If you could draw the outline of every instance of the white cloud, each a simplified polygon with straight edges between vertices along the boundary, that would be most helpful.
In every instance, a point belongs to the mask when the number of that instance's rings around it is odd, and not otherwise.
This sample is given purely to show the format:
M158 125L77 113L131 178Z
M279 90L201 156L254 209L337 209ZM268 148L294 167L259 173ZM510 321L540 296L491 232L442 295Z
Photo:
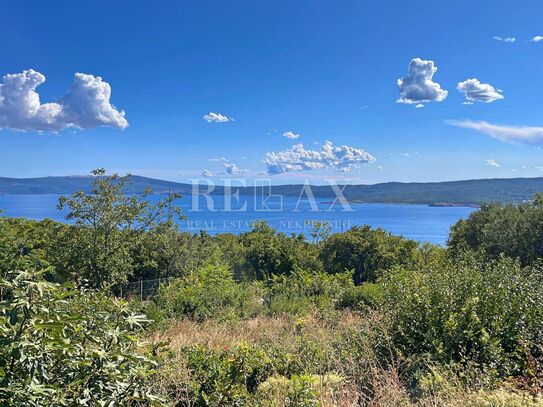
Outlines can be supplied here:
M502 141L514 142L535 145L543 144L543 127L511 126L498 125L482 121L476 121L466 120L460 121L450 120L445 123L455 126L474 130Z
M415 104L417 105L434 101L439 102L444 100L447 96L448 92L442 89L439 83L433 81L433 76L437 71L433 61L429 60L423 60L419 58L415 58L410 61L407 77L398 79L397 82L400 92L400 98L396 101L399 103Z
M300 135L295 133L291 131L287 131L283 133L282 136L287 138L290 139L296 139L300 137Z
M213 162L227 162L228 160L224 157L220 157L216 158L212 158L208 159L208 161Z
M331 141L326 141L319 150L306 150L302 144L297 144L290 148L277 153L273 152L266 153L265 160L267 168L268 174L277 174L294 171L299 171L332 168L342 171L349 171L351 167L356 165L375 161L375 157L363 150L348 146L334 146Z
M484 162L489 166L495 167L497 168L501 167L501 165L493 159L488 159Z
M535 166L534 168L538 170L543 171L543 166Z
M472 78L458 83L457 88L460 92L463 92L468 102L477 102L490 103L504 98L505 97L501 94L502 90L496 89L491 85L487 83L481 83L477 78Z
M234 119L225 115L218 113L211 112L203 116L203 119L207 121L208 123L215 122L219 123L226 122L234 121Z
M415 108L423 108L425 105L421 103L417 104L416 103Z
M538 42L543 41L543 36L539 35L535 36L529 41L534 42Z
M230 175L234 175L239 174L251 172L249 170L245 169L239 168L236 164L228 162L225 162L224 164L226 173Z
M46 103L41 103L39 95L36 91L37 87L45 82L45 75L30 69L16 74L8 74L3 77L0 86L0 128L9 128L14 130L57 131L68 128L88 129L100 126L109 126L123 129L129 126L124 111L119 111L110 103L111 89L110 85L99 77L81 73L76 73L72 85L64 96L56 102Z
M514 37L506 37L494 36L493 39L499 41L508 43L512 43L516 42L516 38Z
M202 176L206 177L210 177L214 176L213 172L210 171L206 169L205 168L202 172Z

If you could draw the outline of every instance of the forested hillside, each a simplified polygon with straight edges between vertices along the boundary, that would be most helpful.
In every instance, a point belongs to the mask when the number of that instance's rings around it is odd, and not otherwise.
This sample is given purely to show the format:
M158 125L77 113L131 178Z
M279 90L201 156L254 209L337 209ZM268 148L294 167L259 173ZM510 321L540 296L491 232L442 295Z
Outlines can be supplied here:
M368 185L347 185L343 191L347 200L371 203L396 203L444 205L478 205L494 202L523 202L531 199L535 193L543 191L543 178L512 178L510 179L488 179L424 183L404 183L396 182ZM78 191L91 192L94 177L86 176L73 176L71 177L52 177L19 179L0 177L0 194L70 194ZM132 176L132 182L127 188L128 193L143 193L147 187L159 194L172 193L192 194L193 185L160 180L138 176ZM297 197L302 194L303 185L279 185L272 188L270 193ZM310 186L315 197L335 199L336 195L331 186ZM232 192L239 191L243 195L255 195L255 189L250 186L239 188L233 186ZM211 194L224 194L224 187L217 184ZM203 194L209 188L204 183L200 189ZM261 197L262 191L257 189L256 193Z

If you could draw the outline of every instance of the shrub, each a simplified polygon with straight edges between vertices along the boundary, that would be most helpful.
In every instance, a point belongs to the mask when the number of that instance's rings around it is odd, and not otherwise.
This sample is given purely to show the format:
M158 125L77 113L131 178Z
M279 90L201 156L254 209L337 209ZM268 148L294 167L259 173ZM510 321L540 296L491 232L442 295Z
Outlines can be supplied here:
M192 319L198 321L202 321L209 318L218 317L225 318L232 317L237 318L246 316L249 311L252 299L249 287L243 284L238 284L234 281L232 273L224 266L206 266L185 278L175 280L159 290L158 294L154 301L155 309L154 314L168 318L175 317Z
M353 278L356 284L376 281L380 271L388 269L393 266L398 265L412 266L420 261L420 255L417 242L392 235L381 229L372 230L368 225L363 227L355 227L344 233L333 235L326 240L322 246L319 255L324 265L324 269L329 273L340 273L346 270L354 270Z
M110 299L97 292L76 290L69 285L58 285L43 281L43 272L29 272L9 272L8 277L0 280L3 296L0 309L0 397L1 405L20 406L124 405L137 401L159 405L159 400L150 393L146 383L149 375L153 373L154 363L140 352L137 336L146 322L144 316L133 314L124 302Z
M425 355L444 364L457 363L474 365L487 373L501 376L534 374L530 368L532 355L541 344L543 336L543 295L542 274L535 270L520 267L517 262L505 258L495 262L483 263L468 259L456 264L445 263L440 266L434 265L420 272L415 272L397 268L388 273L382 281L384 292L384 306L392 320L391 332L395 345L407 355Z
M338 298L340 298L344 290L348 289L353 287L352 277L351 273L341 273L334 275L330 275L323 272L311 272L298 270L294 272L289 276L282 275L273 277L268 283L264 297L264 303L272 314L302 315L317 310L321 311L334 309L334 305Z
M249 232L242 234L240 239L244 247L245 261L247 268L246 274L259 280L267 280L277 275L288 275L298 269L322 270L322 265L318 257L318 251L316 246L307 242L302 234L289 237L282 233L276 233L274 229L265 222L258 221L253 224L253 229Z
M201 345L189 348L182 351L186 356L187 366L192 372L191 384L194 393L193 398L196 406L225 406L229 405L242 406L252 406L253 395L259 385L270 376L272 367L271 361L263 350L251 347L244 342L232 350L227 348L221 349L211 349Z
M318 398L316 392L315 385L319 378L318 376L305 375L299 376L295 375L289 378L282 376L275 376L270 378L259 386L257 396L258 404L262 406L271 407L280 407L284 406L295 407L318 407Z
M337 309L349 309L355 311L364 310L370 308L375 309L381 303L383 294L380 285L373 283L365 283L359 286L347 287L342 293L337 303Z
M519 259L522 265L534 264L537 260L543 257L543 194L537 194L532 202L517 205L509 204L497 204L485 205L479 210L471 214L468 219L459 221L452 227L448 243L450 253L454 256L458 256L468 250L480 251L486 258L497 259L503 255L514 258Z

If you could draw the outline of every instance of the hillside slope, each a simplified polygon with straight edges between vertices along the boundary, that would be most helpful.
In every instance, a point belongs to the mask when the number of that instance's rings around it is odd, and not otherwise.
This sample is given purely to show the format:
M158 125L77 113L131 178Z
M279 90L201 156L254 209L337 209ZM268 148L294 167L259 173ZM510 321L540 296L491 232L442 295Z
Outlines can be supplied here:
M369 185L345 185L344 194L349 201L375 203L410 203L440 205L478 205L490 202L519 202L530 200L536 192L543 192L543 178L513 178L509 179L486 179L442 182L420 183L406 183L394 182ZM93 177L85 176L66 176L60 177L26 178L22 179L14 178L0 178L0 194L69 194L81 190L87 192L91 190ZM140 193L148 186L156 193L179 192L183 194L191 194L192 188L190 184L179 183L137 176L133 176L129 189L130 193ZM287 196L299 196L302 191L302 185L281 185L272 187L271 193ZM311 186L314 196L320 198L336 198L330 186ZM238 189L242 195L252 194L256 191L251 187ZM221 194L225 192L221 186L215 188L214 194Z

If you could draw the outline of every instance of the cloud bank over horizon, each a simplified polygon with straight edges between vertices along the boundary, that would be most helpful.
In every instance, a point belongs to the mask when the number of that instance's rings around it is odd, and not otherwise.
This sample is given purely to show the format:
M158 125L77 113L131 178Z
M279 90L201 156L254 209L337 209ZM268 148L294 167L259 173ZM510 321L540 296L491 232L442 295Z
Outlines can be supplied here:
M80 73L75 73L73 83L65 95L58 102L41 103L39 94L36 90L46 79L44 75L32 69L28 69L20 73L4 75L0 84L0 128L24 131L58 131L68 128L90 129L101 126L107 126L125 129L129 124L125 117L125 112L117 110L110 102L111 90L109 83L103 81L101 77Z
M268 174L272 175L285 173L295 171L302 171L331 168L348 173L353 166L372 162L376 160L374 156L362 149L348 146L334 146L332 142L326 141L319 150L308 150L301 144L297 144L290 148L279 152L268 152L265 157L264 161L266 165Z

